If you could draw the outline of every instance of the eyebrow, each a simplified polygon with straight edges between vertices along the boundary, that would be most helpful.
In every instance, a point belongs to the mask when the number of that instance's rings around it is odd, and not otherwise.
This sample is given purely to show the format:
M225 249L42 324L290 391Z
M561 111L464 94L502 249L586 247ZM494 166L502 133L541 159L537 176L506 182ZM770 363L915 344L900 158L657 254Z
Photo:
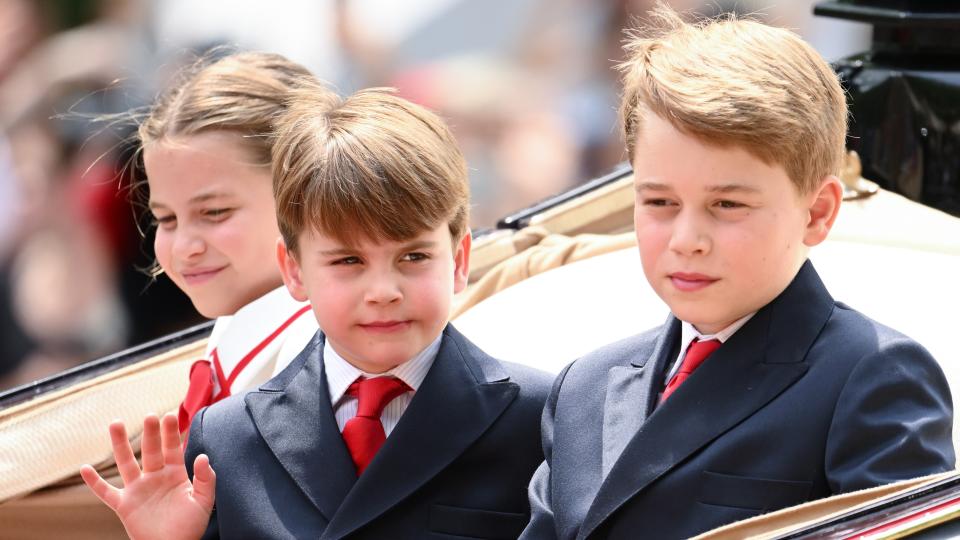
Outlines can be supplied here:
M732 184L715 185L706 187L706 191L713 193L758 193L762 190L756 187L743 184L732 183Z
M356 255L359 249L345 246L326 250L320 250L319 254L324 257L339 256L347 256ZM407 244L400 246L399 251L408 251L427 248L433 248L438 244L434 241L426 240L421 240L419 241L413 241Z
M756 187L744 184L732 183L730 184L725 184L706 186L705 191L712 193L758 193L762 190ZM641 182L635 186L636 192L647 191L672 191L672 188L666 184L654 182Z
M327 250L320 250L319 253L320 255L325 257L336 256L340 256L355 255L358 250L344 247Z
M665 184L654 182L647 181L636 184L635 189L637 192L644 191L670 191L671 188Z
M210 191L201 193L192 197L188 200L188 204L197 204L220 198L227 198L231 197L231 194L220 191ZM151 200L149 203L149 209L162 208L166 208L167 206L161 202Z
M428 240L421 240L417 241L413 241L409 243L402 246L402 250L405 251L420 249L428 248L432 248L436 246L436 242Z

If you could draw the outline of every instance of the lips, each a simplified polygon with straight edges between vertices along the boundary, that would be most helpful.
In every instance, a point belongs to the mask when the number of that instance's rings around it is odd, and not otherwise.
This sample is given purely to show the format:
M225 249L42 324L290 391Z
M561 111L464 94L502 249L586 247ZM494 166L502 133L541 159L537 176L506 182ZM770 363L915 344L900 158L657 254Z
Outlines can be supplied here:
M197 268L181 271L180 273L187 285L198 285L206 282L218 275L227 266L222 266L220 267L215 267Z
M690 292L705 289L720 279L708 275L696 273L677 272L669 274L669 278L675 288L681 291Z
M358 325L365 330L374 333L390 333L402 331L409 327L411 323L409 320L384 320L380 321L374 321L366 323L362 323Z

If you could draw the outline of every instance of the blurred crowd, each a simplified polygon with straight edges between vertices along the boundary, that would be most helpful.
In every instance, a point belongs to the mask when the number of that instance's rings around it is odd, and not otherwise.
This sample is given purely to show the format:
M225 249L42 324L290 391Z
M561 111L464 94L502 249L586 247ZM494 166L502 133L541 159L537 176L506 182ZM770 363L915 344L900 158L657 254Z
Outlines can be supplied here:
M617 127L617 64L623 28L646 12L654 0L419 0L413 3L384 0L165 0L0 0L0 391L202 321L167 278L147 275L153 257L149 221L130 200L127 187L139 177L129 138L136 126L113 115L145 107L178 67L217 45L277 52L307 66L343 94L368 86L392 86L406 97L440 112L451 124L470 165L474 229L494 226L497 219L607 171L625 158ZM812 1L674 0L675 8L709 15L732 10L797 30L830 60L865 49L870 38L867 26L813 18Z

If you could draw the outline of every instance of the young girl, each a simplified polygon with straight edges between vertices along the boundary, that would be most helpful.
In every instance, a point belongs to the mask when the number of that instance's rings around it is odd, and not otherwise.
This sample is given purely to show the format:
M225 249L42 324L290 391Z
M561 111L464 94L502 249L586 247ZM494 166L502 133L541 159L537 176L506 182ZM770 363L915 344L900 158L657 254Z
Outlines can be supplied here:
M256 386L283 368L307 343L318 327L308 305L295 302L282 285L275 255L279 236L272 193L270 164L273 122L283 111L288 93L311 74L303 67L275 54L246 52L234 54L212 62L202 61L186 71L180 80L159 97L138 130L147 181L149 209L156 223L155 254L159 269L186 293L201 315L217 319L208 343L206 356L191 367L189 390L179 410L179 430L186 431L196 411L239 391Z

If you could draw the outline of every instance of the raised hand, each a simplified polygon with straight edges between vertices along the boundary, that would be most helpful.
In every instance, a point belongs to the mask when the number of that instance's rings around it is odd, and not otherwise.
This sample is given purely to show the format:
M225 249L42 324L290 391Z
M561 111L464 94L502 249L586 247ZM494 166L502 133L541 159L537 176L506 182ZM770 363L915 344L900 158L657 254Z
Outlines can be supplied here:
M187 475L180 445L177 417L168 413L160 420L155 414L145 417L141 448L142 468L138 464L129 442L124 424L119 421L112 422L109 429L114 456L124 487L117 488L108 483L90 465L84 465L80 472L84 481L97 497L117 514L132 540L167 539L196 539L201 537L207 526L213 506L216 478L206 455L200 454L194 462L194 478L192 483Z

